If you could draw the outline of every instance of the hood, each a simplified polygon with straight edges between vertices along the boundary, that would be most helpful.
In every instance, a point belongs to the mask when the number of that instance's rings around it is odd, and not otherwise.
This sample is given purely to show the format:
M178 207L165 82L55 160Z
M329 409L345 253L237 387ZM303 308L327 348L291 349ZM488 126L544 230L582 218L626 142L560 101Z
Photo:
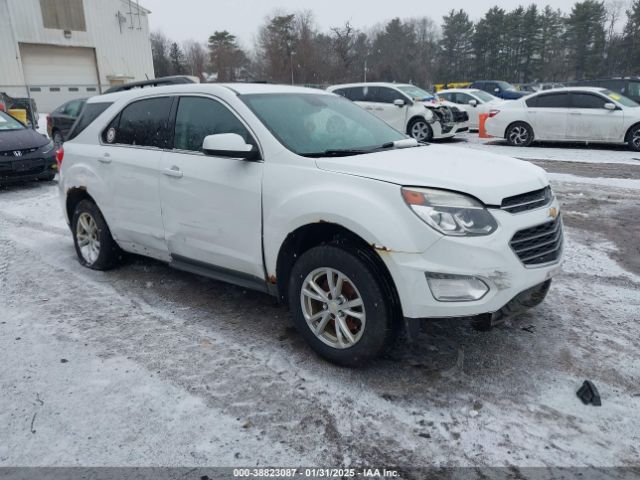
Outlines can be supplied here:
M49 139L32 129L26 128L21 130L7 131L0 131L0 152L6 151L21 150L41 147L49 143Z
M422 147L393 150L349 157L316 159L317 167L323 170L373 179L405 186L428 187L445 189L472 195L488 205L500 205L505 198L545 188L549 184L546 171L528 162L502 156L461 148L432 145Z

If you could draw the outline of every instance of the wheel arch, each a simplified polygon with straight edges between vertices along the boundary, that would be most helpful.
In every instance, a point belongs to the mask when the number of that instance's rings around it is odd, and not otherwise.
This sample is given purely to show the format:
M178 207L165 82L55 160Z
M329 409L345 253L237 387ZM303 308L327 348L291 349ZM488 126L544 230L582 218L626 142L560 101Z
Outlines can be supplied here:
M65 204L65 208L70 225L71 224L76 206L83 200L88 200L95 204L98 209L97 203L94 198L90 195L85 187L72 187L67 191Z
M626 132L625 135L624 139L625 143L628 143L630 140L632 130L637 127L640 127L640 121L631 125Z
M290 275L297 258L312 248L321 245L331 244L340 246L348 250L357 251L382 279L383 286L392 302L393 307L401 317L402 309L399 295L391 274L378 252L378 247L369 244L360 236L341 225L334 223L322 222L301 226L289 234L281 246L277 256L276 269L276 278L270 278L271 283L277 285L279 300L286 304L289 302L288 295Z
M426 123L430 125L429 121L425 116L420 114L415 114L417 115L412 116L407 123L406 130L406 134L410 134L411 127L413 123L419 120L425 121Z

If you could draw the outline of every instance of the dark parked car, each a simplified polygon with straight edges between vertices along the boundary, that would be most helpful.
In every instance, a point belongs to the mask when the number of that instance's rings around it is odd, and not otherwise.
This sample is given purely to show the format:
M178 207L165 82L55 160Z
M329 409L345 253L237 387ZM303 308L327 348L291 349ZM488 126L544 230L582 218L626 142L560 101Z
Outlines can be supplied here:
M529 93L517 91L515 87L507 82L503 81L488 81L476 81L468 88L482 90L504 100L515 100L527 95Z
M608 79L586 80L568 82L572 86L587 86L602 87L617 93L619 93L629 98L637 103L640 103L640 77L633 78L614 78Z
M47 118L47 131L57 148L65 142L72 127L81 113L87 99L77 99L68 102L62 105L52 112Z
M43 135L36 132L4 112L0 112L0 184L26 180L53 180L57 172L56 149L53 143Z

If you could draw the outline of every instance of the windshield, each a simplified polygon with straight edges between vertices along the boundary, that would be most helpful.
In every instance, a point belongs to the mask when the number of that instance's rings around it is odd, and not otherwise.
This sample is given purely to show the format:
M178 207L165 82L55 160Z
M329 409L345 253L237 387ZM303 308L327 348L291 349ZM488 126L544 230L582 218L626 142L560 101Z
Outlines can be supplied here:
M409 96L409 97L413 99L428 100L434 99L437 97L432 93L415 86L402 86L397 88Z
M260 94L244 95L240 97L262 122L286 148L299 155L308 156L317 156L325 152L339 150L365 151L380 148L386 144L407 138L407 137L345 98L327 94L292 94Z
M627 97L609 90L603 90L602 93L623 106L633 108L640 107L640 105Z
M498 87L502 90L505 91L514 91L516 90L514 86L506 82L497 82Z
M473 95L480 99L483 102L490 102L498 99L497 98L487 92L481 91L476 91L472 93L474 94Z
M27 127L9 115L5 113L0 111L0 131L8 131L21 130Z

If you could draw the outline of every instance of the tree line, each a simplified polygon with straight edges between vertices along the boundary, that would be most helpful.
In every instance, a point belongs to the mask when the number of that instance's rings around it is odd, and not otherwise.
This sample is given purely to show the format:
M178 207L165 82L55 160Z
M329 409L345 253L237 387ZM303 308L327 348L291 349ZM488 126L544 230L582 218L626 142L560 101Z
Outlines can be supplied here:
M534 4L509 11L497 6L489 9L480 20L473 21L464 10L450 10L439 25L429 17L403 19L395 18L365 30L356 29L350 22L322 31L318 26L311 11L273 14L260 24L253 49L244 48L233 34L227 31L214 31L206 44L193 41L177 44L160 32L153 33L151 39L156 76L187 74L211 81L263 81L312 85L323 85L364 80L411 82L425 86L441 83L462 82L478 79L496 79L519 83L538 81L561 81L602 77L640 75L640 0L585 0L576 2L568 14L548 6L542 8Z

